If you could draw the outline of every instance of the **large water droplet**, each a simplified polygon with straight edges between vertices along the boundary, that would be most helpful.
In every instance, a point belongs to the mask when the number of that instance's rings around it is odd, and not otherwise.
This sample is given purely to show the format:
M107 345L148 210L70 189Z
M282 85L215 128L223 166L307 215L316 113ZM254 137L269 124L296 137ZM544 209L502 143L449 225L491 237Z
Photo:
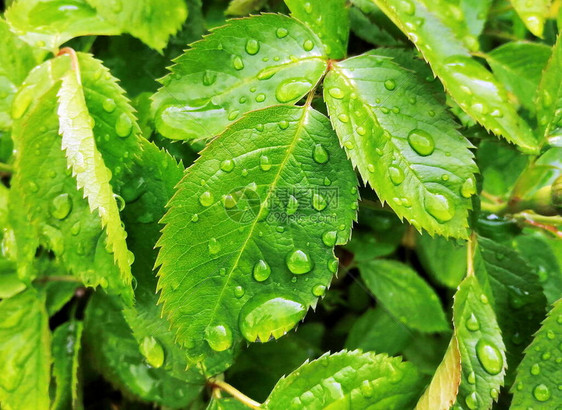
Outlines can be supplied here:
M472 392L465 398L465 402L469 409L474 410L478 408L478 397L476 392Z
M313 155L312 155L315 162L322 164L326 163L329 159L329 155L326 149L320 144L316 144L314 147L313 151Z
M128 137L131 132L133 123L132 122L131 118L126 113L122 113L118 118L116 122L115 128L116 132L119 137L124 138Z
M259 41L258 41L254 39L249 39L246 44L246 52L251 55L254 55L258 53L260 49L260 46Z
M213 350L218 352L227 350L232 346L233 338L231 329L226 325L217 325L213 326L210 326L205 329L205 339L209 345Z
M214 202L214 198L211 192L207 191L205 191L200 195L199 200L200 204L205 207L211 206Z
M429 193L425 198L425 207L429 214L433 216L439 223L444 223L452 219L455 214L455 209L451 201L447 196L440 194L433 194Z
M319 285L315 285L312 289L312 294L315 296L320 297L324 295L326 291L326 286L325 286L321 284L317 284Z
M393 79L389 79L384 82L384 86L387 90L391 91L395 89L396 87L396 83Z
M279 338L292 328L305 316L306 310L305 306L301 303L290 298L279 295L268 295L267 294L257 296L251 299L242 307L239 318L240 331L247 340L251 342L260 341L264 342L268 341L270 337Z
M72 201L68 194L64 193L54 198L51 207L51 215L55 218L61 220L67 217L71 210L72 206Z
M158 368L162 366L164 362L164 351L162 346L159 341L155 338L151 336L147 336L142 339L140 344L139 349L141 353L145 358L147 363L154 368Z
M260 158L260 168L264 171L268 171L271 169L272 165L271 161L268 156L262 155Z
M313 193L312 204L313 208L317 211L321 211L325 209L328 205L326 199L321 195L317 193L315 193L314 195Z
M287 255L286 262L288 269L294 274L303 274L307 273L311 271L313 267L313 263L309 255L304 251L299 249L295 249Z
M394 185L398 185L402 183L404 181L405 177L404 173L401 168L396 167L398 166L391 165L388 169L390 179Z
M339 88L335 87L331 87L333 88L328 89L328 93L334 98L339 99L343 99L345 95L343 91Z
M329 247L333 247L335 244L337 240L337 232L335 231L327 231L322 234L322 241L325 245Z
M271 269L267 262L263 260L260 260L254 265L253 270L253 276L256 281L261 282L262 282L269 278L269 277L271 273Z
M296 100L305 94L313 85L311 82L304 78L298 78L294 79L289 79L284 81L280 83L276 90L275 95L277 100L281 103L285 103Z
M257 76L258 80L266 80L272 77L278 72L282 69L282 66L274 66L272 67L267 67L263 69L259 72Z
M480 339L477 343L476 348L476 352L478 359L485 371L492 375L498 374L502 371L503 367L503 359L501 354L498 348L492 343L484 339Z
M476 193L476 183L475 178L471 176L464 182L461 188L461 195L465 198L469 198Z
M408 141L413 150L422 156L426 156L432 154L435 148L435 144L433 139L431 135L425 131L420 129L414 129L409 133L408 137Z
M534 387L533 391L533 395L535 399L541 402L544 402L550 399L551 395L551 393L548 387L544 384L539 384Z

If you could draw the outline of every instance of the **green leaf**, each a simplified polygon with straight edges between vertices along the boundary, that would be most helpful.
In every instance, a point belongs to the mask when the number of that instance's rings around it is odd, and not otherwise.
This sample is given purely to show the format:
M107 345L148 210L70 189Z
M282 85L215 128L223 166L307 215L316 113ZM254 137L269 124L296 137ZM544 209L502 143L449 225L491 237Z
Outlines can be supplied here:
M326 354L314 361L304 364L294 372L278 382L263 407L270 410L281 409L308 409L343 408L402 409L411 408L422 388L423 381L414 366L397 358L391 358L384 354L364 353L357 351L344 351L332 355Z
M40 287L46 292L46 301L45 303L48 315L51 317L62 309L73 297L79 285L79 282L65 282L49 281Z
M497 78L505 85L508 90L515 94L520 104L532 112L534 112L536 106L534 102L540 79L543 71L551 54L551 50L548 46L538 43L522 42L510 42L504 44L487 54L487 61Z
M10 261L0 257L0 299L6 299L11 297L21 292L26 289L26 284L19 279L17 272L17 268L15 262Z
M532 343L527 347L524 358L517 370L517 377L512 391L513 395L512 409L523 408L554 408L562 402L562 391L559 386L562 379L562 373L560 364L562 360L562 351L559 346L562 341L562 299L555 302L547 317L544 321L540 329L536 334Z
M347 54L347 48L350 26L350 22L348 14L348 8L346 4L346 0L332 0L328 2L321 0L313 0L304 2L300 0L284 0L291 12L291 16L303 22L311 28L321 39L326 51L327 56L332 59L343 59Z
M182 0L118 0L114 1L113 5L108 5L106 0L86 0L90 5L96 9L98 14L108 22L116 27L122 32L128 33L138 38L151 47L159 51L166 47L168 40L170 36L176 34L186 19L188 14L186 3Z
M562 36L559 35L553 49L552 54L542 76L537 94L537 116L539 124L540 136L548 140L552 138L560 139L562 135L562 110L559 109L562 107L562 70L559 68L562 67Z
M487 129L513 143L526 153L538 153L537 143L528 125L518 115L514 107L509 103L505 89L488 70L470 56L469 50L461 41L457 40L447 25L424 5L430 1L413 0L403 3L399 0L373 0L409 38L421 52L454 100L463 110Z
M461 358L457 338L453 336L443 359L433 376L431 382L416 405L416 410L448 409L455 403L461 381Z
M11 111L11 104L15 93L31 69L41 61L44 53L30 47L11 32L7 23L0 17L0 35L3 41L0 47L0 93L2 97L0 100L0 130L7 130L12 126Z
M387 201L400 218L405 218L418 229L425 228L431 235L438 233L447 236L466 237L467 217L471 204L469 197L475 193L474 173L477 169L472 159L471 144L456 130L456 126L443 106L432 97L430 88L418 77L395 60L373 54L367 54L333 64L324 82L324 93L332 123L350 159L358 169L363 179L373 187L381 200Z
M338 265L331 248L336 244L344 244L349 239L351 224L357 209L357 180L325 116L308 107L278 106L250 113L210 143L193 166L188 169L169 205L170 209L162 221L166 224L158 244L161 248L156 264L161 265L159 286L164 313L175 328L178 342L186 348L191 361L198 362L207 357L214 362L206 365L208 373L219 372L228 366L233 354L233 349L243 336L251 342L278 338L295 326L328 287ZM245 137L244 146L238 142Z
M49 396L49 387L51 360L51 339L48 316L45 307L44 295L31 288L11 298L0 301L0 402L3 409L25 409L48 410L50 405Z
M403 45L407 40L397 28L371 0L351 0L352 6L349 11L351 29L356 36L372 44L380 46L392 46Z
M107 234L107 242L106 249L114 254L114 260L119 268L122 282L127 286L131 284L132 278L130 269L132 254L128 251L126 241L126 233L121 222L118 205L110 183L111 175L105 164L101 154L97 148L93 128L93 122L87 107L83 90L81 86L78 72L70 70L62 78L62 84L57 94L59 104L57 112L59 117L62 148L65 152L68 165L77 183L77 188L83 192L91 211L99 214L102 225ZM116 130L117 135L122 134L119 126ZM129 122L127 128L130 133Z
M388 260L371 260L373 261L360 262L358 266L362 277L369 289L388 312L406 326L424 332L436 332L447 331L449 326L437 295L431 287L413 270L406 265L396 261Z
M433 238L426 235L417 236L416 251L421 263L424 268L431 276L434 279L441 284L454 289L458 287L466 272L466 260L467 256L466 243L458 244L453 241L438 237Z
M225 15L243 16L256 11L260 10L266 2L266 0L230 0L229 6L225 11Z
M460 0L460 6L463 12L469 31L473 36L478 37L484 28L492 2L492 0Z
M81 397L82 392L79 388L80 379L79 368L81 341L83 326L81 321L72 320L63 324L56 328L53 334L52 344L54 364L53 367L53 374L56 385L55 395L51 409L55 410L60 409L77 409L82 408Z
M248 406L236 399L232 398L222 398L218 399L213 397L208 405L207 410L247 410Z
M535 0L531 1L525 0L510 0L513 7L527 28L537 37L542 37L543 35L545 21L549 12L551 0Z
M449 28L450 32L458 42L473 51L479 50L479 43L477 38L471 34L464 13L465 8L461 7L459 0L454 1L434 0L419 0L426 7L428 12L433 15L445 25ZM403 3L402 11L411 16L415 11L416 7L414 3Z
M476 277L468 276L460 284L454 299L453 316L455 327L455 334L458 340L462 367L462 379L457 399L457 405L463 408L473 409L480 408L491 408L493 400L497 400L500 388L503 382L506 367L505 348L495 314Z
M538 328L540 321L544 316L546 301L538 277L532 267L516 252L508 247L484 237L479 237L474 265L477 277L485 290L490 289L487 293L493 304L507 349L507 361L508 369L515 369L521 359L522 351L530 342L534 333ZM511 381L511 374L508 374L508 381Z
M163 87L154 95L155 124L160 133L170 139L207 139L216 135L246 112L282 103L292 104L298 101L315 86L325 71L327 64L323 47L314 33L300 22L282 15L267 14L244 19L232 20L202 40L193 44L191 49L177 59L171 74L162 79Z
M15 33L32 46L54 52L62 44L75 37L89 35L116 35L120 34L119 28L99 16L96 11L84 0L18 0L5 12L5 17Z
M166 356L170 353L158 341L140 346L132 335L131 330L122 315L121 308L114 299L97 291L90 300L85 313L84 324L84 340L85 350L90 354L89 359L92 364L112 384L130 395L136 396L146 401L152 401L167 407L176 408L184 408L195 399L203 387L205 382L196 369L189 369L184 371L184 376L181 380L173 376L164 368L153 366L155 356Z

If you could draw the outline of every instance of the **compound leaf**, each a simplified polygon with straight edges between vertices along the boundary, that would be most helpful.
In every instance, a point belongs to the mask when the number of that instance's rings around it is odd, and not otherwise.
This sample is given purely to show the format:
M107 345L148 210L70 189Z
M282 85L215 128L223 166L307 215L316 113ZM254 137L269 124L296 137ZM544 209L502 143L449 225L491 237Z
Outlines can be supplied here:
M314 0L305 2L298 0L284 0L289 8L292 16L308 25L320 38L324 45L327 56L333 59L341 59L345 57L347 53L347 46L350 27L349 12L346 4L346 0L332 0L328 2L320 0Z
M513 7L519 16L531 33L538 37L543 37L544 24L549 12L551 0L535 0L531 1L525 0L510 0Z
M438 15L430 11L429 0L413 0L405 2L398 0L373 0L409 38L421 52L443 84L446 90L466 113L496 135L500 135L510 142L516 144L524 152L538 154L538 146L531 130L509 102L503 85L486 69L471 56L468 48L454 36L450 29Z
M281 379L274 388L263 407L270 410L281 409L299 409L306 408L312 410L330 408L389 408L403 409L412 407L423 386L423 379L413 365L398 358L391 358L384 354L364 353L357 351L344 351L332 355L326 354L316 360L304 364L288 376Z
M458 341L462 367L462 378L456 404L461 408L473 409L478 408L491 408L493 400L497 400L500 388L503 382L506 366L505 348L495 314L476 277L468 276L460 284L454 299L453 316L456 337Z
M388 260L372 260L359 263L359 269L362 277L369 289L391 315L410 328L425 332L434 332L447 331L449 327L443 309L435 292L417 273L406 265L396 261Z
M475 193L475 181L473 175L477 168L472 159L471 144L457 131L456 126L443 105L433 98L430 88L416 75L401 65L397 60L369 53L333 64L324 82L324 95L332 123L348 156L359 171L363 179L373 187L381 200L387 201L400 218L404 217L419 229L423 228L431 234L437 233L445 236L466 237L467 217L471 205L470 196Z
M186 348L191 361L200 362L207 357L214 362L206 364L208 373L216 373L228 366L238 341L243 337L252 342L278 338L295 326L328 287L338 265L332 251L333 245L347 242L357 207L357 180L325 116L308 107L278 106L250 113L210 143L201 156L187 171L169 205L170 209L163 219L165 226L158 244L161 248L156 263L161 266L159 285L164 312L176 331L178 342Z
M191 49L177 59L171 73L162 79L163 86L154 96L155 121L157 129L165 136L172 139L207 139L216 135L246 112L282 103L292 104L298 101L312 89L322 76L327 66L326 56L321 42L310 29L298 21L282 15L268 14L230 21L227 25L215 30L201 41L194 43Z
M53 370L53 374L56 385L55 395L51 409L55 410L60 409L74 409L81 408L81 392L79 388L79 364L83 323L79 321L72 320L61 325L54 330L52 341L52 353L54 361Z
M84 0L26 0L18 0L12 4L5 13L5 17L15 33L32 46L45 49L49 51L55 51L62 44L75 37L90 35L115 35L120 34L119 28L104 19Z
M518 368L513 390L512 408L555 408L562 400L562 391L559 386L562 379L562 372L560 364L562 360L562 351L559 346L562 341L562 298L553 304L553 306L544 322L525 352L525 356Z
M129 33L151 47L159 51L166 47L169 37L177 32L185 21L188 14L186 2L182 0L114 0L108 4L107 0L85 0L96 9L99 15L122 32Z
M48 410L50 405L49 396L49 387L51 360L51 337L49 327L49 320L45 307L44 295L31 288L11 298L0 301L0 402L3 409L27 409Z

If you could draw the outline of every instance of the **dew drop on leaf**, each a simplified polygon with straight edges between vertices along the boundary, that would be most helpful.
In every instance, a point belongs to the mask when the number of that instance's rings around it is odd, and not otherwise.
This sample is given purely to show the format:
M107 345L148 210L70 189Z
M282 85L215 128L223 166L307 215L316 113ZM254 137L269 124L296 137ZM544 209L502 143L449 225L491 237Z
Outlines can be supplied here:
M303 44L303 49L306 51L311 51L314 47L314 43L310 40L305 40Z
M338 119L343 123L348 123L349 121L349 117L345 114L340 114L339 116L338 114Z
M116 107L116 104L114 100L110 98L104 100L103 105L102 103L103 108L106 112L110 113L114 111Z
M327 206L327 202L325 198L321 195L317 193L315 193L314 195L313 193L312 204L313 208L317 211L321 211L325 209Z
M299 205L297 198L292 195L290 195L288 201L286 209L286 213L287 215L291 215L295 214L298 209Z
M260 158L260 168L264 171L268 171L271 169L272 165L270 160L268 156L262 155Z
M467 378L468 383L473 384L477 383L476 382L476 376L474 371L473 371L471 372L470 372Z
M337 238L337 232L335 231L327 231L322 234L322 241L325 245L329 247L333 247L335 245Z
M250 55L254 55L258 53L260 49L260 45L258 40L254 39L249 39L246 44L246 52Z
M465 324L468 330L473 332L478 330L480 329L480 325L478 320L474 314L471 314L469 318L466 320Z
M544 384L539 384L534 387L533 391L533 395L536 400L540 402L544 402L550 399L551 395L551 393L548 387Z
M476 182L474 178L475 177L469 177L463 184L461 188L461 195L465 198L469 198L476 193Z
M477 357L484 370L490 374L495 375L500 373L503 367L503 359L499 350L494 344L484 339L480 339L476 345L476 351Z
M288 30L285 28L278 28L276 31L276 36L281 39L281 38L285 38L288 34Z
M210 254L212 255L216 255L221 250L221 246L217 239L215 238L211 238L208 243L208 249Z
M433 153L435 148L435 144L433 139L431 135L425 131L420 129L414 129L409 133L408 137L408 141L413 150L417 153L422 156L427 156Z
M286 263L289 270L294 274L303 274L307 273L311 271L313 267L313 263L309 255L304 251L299 249L295 249L287 255L286 259Z
M253 276L256 281L261 282L262 282L269 278L269 277L271 273L271 268L267 262L263 260L259 260L254 266L253 269Z
M444 223L452 219L455 213L455 209L451 201L447 196L440 194L435 194L429 193L425 198L425 207L428 213L440 223Z
M266 95L262 93L258 94L255 98L256 103L257 102L261 102L265 101L266 97Z
M220 165L221 170L225 172L230 172L234 169L235 165L233 160L227 159L225 160L223 160Z
M114 194L114 198L116 201L119 211L123 211L125 207L125 201L120 195L116 194Z
M329 159L329 155L326 149L320 144L316 144L314 147L312 156L315 162L322 164L326 163Z
M245 291L243 287L241 286L236 286L234 290L234 294L236 298L242 298L245 293Z
M328 262L328 270L333 273L336 273L338 269L339 263L340 262L336 259L334 259Z
M206 70L203 74L203 85L208 86L209 86L215 83L216 79L216 73L208 70Z
M328 92L333 98L339 99L343 99L345 95L343 91L339 88L335 87L333 87L329 89Z
M242 70L244 67L244 63L241 57L239 56L235 56L232 61L233 67L237 70Z
M205 339L209 345L213 350L218 352L223 351L228 349L232 346L233 338L231 329L226 325L216 325L214 326L210 326L205 329Z
M404 173L401 168L393 165L388 168L390 179L394 185L399 185L404 181L405 177Z
M384 82L384 86L387 90L391 91L395 89L396 87L396 83L393 79L389 79Z
M202 206L207 207L213 204L214 200L214 198L211 192L207 191L206 191L202 193L199 198L199 201Z
M142 340L139 346L140 353L145 357L147 363L154 368L158 368L162 366L164 362L165 357L163 348L159 341L155 338L151 336L145 336Z
M325 286L321 284L317 284L319 285L315 285L312 289L312 294L315 296L320 297L324 295L326 291L326 286Z
M69 195L65 193L59 195L54 198L51 207L51 215L55 218L61 220L67 217L71 210L72 206L72 201Z
M530 373L533 375L539 375L541 370L539 364L536 363L532 365L530 369Z
M474 410L478 408L478 397L476 392L472 392L471 394L467 395L466 399L465 397L465 402L468 408L472 410Z
M119 137L124 138L128 137L131 132L133 123L132 122L131 118L126 113L122 113L118 118L116 122L115 129L116 132Z
M312 86L311 82L304 78L298 78L294 79L289 79L284 81L280 83L276 90L275 95L276 99L281 103L286 103L297 99L306 93Z

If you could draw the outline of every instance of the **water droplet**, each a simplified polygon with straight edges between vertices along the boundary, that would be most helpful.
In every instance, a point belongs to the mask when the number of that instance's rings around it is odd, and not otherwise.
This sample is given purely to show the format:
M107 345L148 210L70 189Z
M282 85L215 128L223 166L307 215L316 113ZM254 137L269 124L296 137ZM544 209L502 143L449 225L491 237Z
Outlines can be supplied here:
M476 376L474 371L473 371L471 372L470 372L467 378L468 383L473 384L477 383L476 382Z
M398 185L402 183L404 181L405 177L404 173L401 168L396 167L398 166L391 165L388 169L390 179L394 185Z
M198 222L199 218L199 215L196 213L192 216L191 221L191 222L196 223L194 222Z
M216 255L221 250L221 246L217 239L215 238L211 238L208 243L208 249L210 254L212 255Z
M259 72L257 76L258 80L266 80L272 77L278 72L280 71L282 67L280 66L275 66L271 67L267 67L263 69Z
M328 92L333 98L339 99L343 99L345 95L343 91L339 88L335 87L333 87L329 89Z
M321 211L325 209L327 206L327 202L323 196L317 193L315 193L314 195L313 193L312 204L313 208L317 211Z
M279 85L276 89L275 96L277 100L281 103L286 103L297 100L303 96L313 85L311 82L304 78L297 78L293 79L289 79L282 82Z
M125 207L125 201L120 195L116 194L113 195L118 207L119 211L123 211Z
M263 260L260 260L254 265L253 270L253 276L256 281L261 282L262 282L269 278L269 277L271 273L271 269L267 262Z
M246 176L248 175L248 171L247 169L243 169L241 172L242 176Z
M487 297L485 296L487 295L482 294L480 297L481 302L484 304L488 304L488 302L489 302Z
M375 168L374 164L370 163L367 166L367 168L370 173L374 173L375 172Z
M107 98L103 103L103 108L106 112L110 113L114 111L116 107L116 104L114 100L110 98Z
M329 155L326 149L320 144L316 144L314 147L312 156L315 162L322 164L326 163L329 159Z
M312 12L312 6L310 2L306 2L303 6L304 10L309 14Z
M349 117L345 114L340 114L339 116L338 114L338 119L343 123L345 123L349 122Z
M245 291L243 287L241 286L236 286L234 290L234 294L236 298L242 298L245 293Z
M478 320L474 314L472 313L465 323L466 326L469 331L476 331L480 329L480 325Z
M235 165L233 160L227 159L225 160L223 160L220 165L221 170L225 172L230 172L234 169Z
M281 38L285 38L288 34L288 30L284 28L278 28L276 31L276 36L281 39Z
M413 150L417 153L422 156L427 156L433 153L435 148L435 144L433 139L431 135L425 131L420 129L414 129L409 133L408 137L408 141Z
M214 202L214 198L211 192L207 191L205 191L200 195L199 200L200 204L205 207L211 206Z
M292 195L290 195L288 201L286 209L286 213L287 215L291 215L295 214L298 209L299 205L297 198Z
M303 44L303 49L306 51L311 51L314 47L314 43L310 40L305 40Z
M270 337L279 338L296 325L306 315L306 309L303 304L288 297L281 295L272 295L262 294L251 299L242 307L239 318L239 325L242 335L250 342L260 341L264 342L268 341Z
M535 399L541 402L544 402L550 399L551 395L551 393L548 387L544 384L539 384L533 388L533 395Z
M258 41L254 39L249 39L246 44L246 52L251 55L254 55L258 53L260 49L260 46L259 41Z
M255 100L257 102L261 102L265 101L266 97L266 95L262 93L259 93L261 94L256 95Z
M61 220L67 217L71 210L72 206L72 201L68 194L64 193L54 198L51 207L51 215L55 218Z
M392 79L388 79L384 82L384 86L387 90L391 91L395 89L396 87L396 82Z
M155 338L151 336L145 336L142 340L139 346L140 353L145 357L147 363L151 366L155 368L159 368L163 365L164 361L164 351L162 346L159 341Z
M493 388L490 391L490 395L492 399L497 401L497 400L499 396L499 391L497 389Z
M335 231L327 231L322 234L322 241L325 245L329 247L333 247L336 243L337 239L337 232Z
M475 177L469 177L463 184L460 191L462 196L465 198L469 198L476 193L476 182L474 178Z
M131 132L133 123L132 122L131 118L126 113L122 113L118 118L115 127L116 132L118 136L124 138L128 137Z
M226 209L230 209L234 208L237 204L237 201L235 197L231 194L227 194L222 197L222 201L223 205Z
M203 85L208 86L209 86L215 83L217 75L215 74L217 73L207 70L203 73L203 80L202 78Z
M541 358L542 360L546 360L550 359L551 355L551 353L550 352L546 352L542 354Z
M364 136L366 133L366 131L364 127L360 126L359 125L356 130L359 135Z
M231 121L235 120L238 116L240 112L239 110L232 110L228 115L228 120Z
M352 141L345 141L344 143L344 147L348 149L349 150L350 150L354 149L354 145Z
M429 193L425 198L425 207L429 214L436 219L439 223L444 223L452 219L455 214L455 209L451 201L447 196L440 194L433 194Z
M476 351L478 359L485 371L492 375L498 374L502 371L503 367L503 359L501 354L498 348L492 343L484 339L480 339L477 343L476 347Z
M285 120L281 120L278 124L279 128L282 130L284 130L288 128L289 126L289 122Z
M335 259L328 262L328 270L333 273L336 273L338 269L339 265L339 261L336 259Z
M73 236L77 236L80 232L81 228L81 226L80 222L76 222L71 228L71 233Z
M319 285L315 285L312 289L312 292L314 296L320 297L324 295L326 291L326 286L325 286L321 284L317 284Z
M232 61L233 67L237 70L242 70L244 67L244 63L241 57L239 56L235 56Z
M264 125L260 123L261 124L257 124L255 128L258 132L262 132L264 129Z
M478 408L478 397L476 392L472 392L471 394L467 395L466 399L465 397L465 402L469 409L474 410Z
M530 369L530 373L533 375L539 375L541 370L539 364L536 363L532 365Z
M210 326L205 329L205 339L211 348L215 351L219 352L224 351L228 349L232 346L233 338L231 329L226 325L216 325L214 326Z
M288 269L294 274L303 274L307 273L311 271L313 267L313 263L311 259L308 254L304 250L296 249L287 255L286 262Z
M263 155L260 158L260 168L264 171L268 171L271 169L272 165L270 160L267 156Z

